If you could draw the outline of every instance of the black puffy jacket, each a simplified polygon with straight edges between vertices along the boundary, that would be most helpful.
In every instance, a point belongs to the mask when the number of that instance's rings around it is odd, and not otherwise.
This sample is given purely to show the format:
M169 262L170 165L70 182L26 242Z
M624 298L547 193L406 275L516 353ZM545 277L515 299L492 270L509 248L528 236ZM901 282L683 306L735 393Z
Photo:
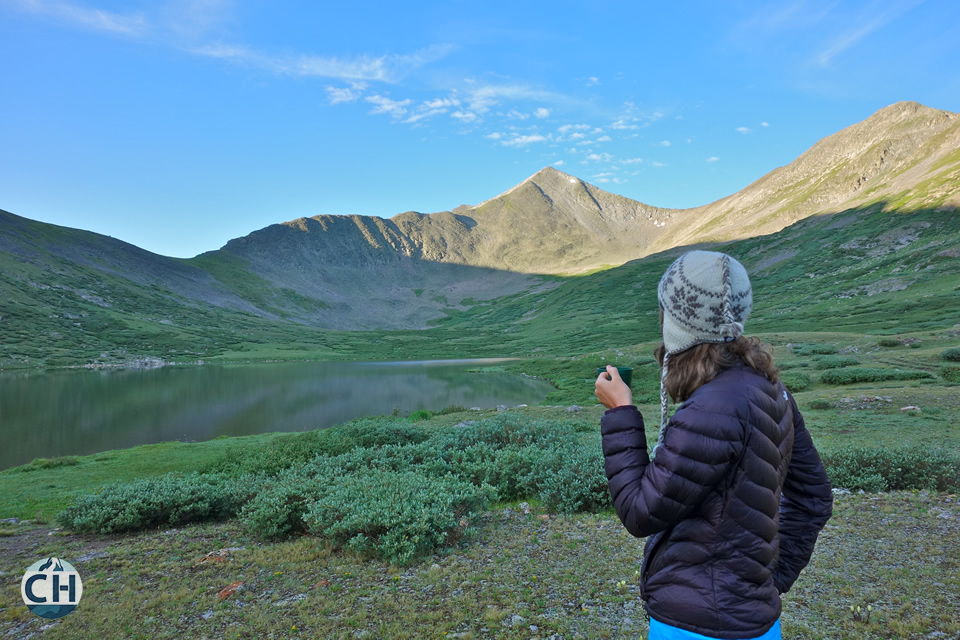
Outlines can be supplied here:
M650 616L663 623L718 639L758 637L771 628L781 613L780 594L788 590L809 561L817 536L832 512L832 492L827 475L795 403L782 384L774 384L746 364L738 363L696 390L675 412L652 461L648 457L642 416L634 406L609 409L601 420L602 444L611 495L620 520L633 536L648 538L641 568L641 593Z

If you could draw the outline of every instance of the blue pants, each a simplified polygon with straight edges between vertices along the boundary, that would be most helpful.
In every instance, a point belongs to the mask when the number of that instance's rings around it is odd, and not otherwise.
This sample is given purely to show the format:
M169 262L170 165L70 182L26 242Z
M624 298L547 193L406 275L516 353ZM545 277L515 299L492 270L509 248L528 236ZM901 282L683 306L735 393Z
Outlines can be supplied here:
M715 640L710 637L673 627L657 621L651 617L650 624L649 640ZM763 635L750 640L781 640L782 637L780 623L778 619L772 628Z

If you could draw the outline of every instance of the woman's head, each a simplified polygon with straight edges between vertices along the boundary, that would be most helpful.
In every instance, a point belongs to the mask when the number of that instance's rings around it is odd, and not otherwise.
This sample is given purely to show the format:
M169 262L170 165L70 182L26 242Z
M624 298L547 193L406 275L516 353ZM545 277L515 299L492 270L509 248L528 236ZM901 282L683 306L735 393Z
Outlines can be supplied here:
M744 325L752 309L752 290L748 274L739 262L726 254L707 251L692 251L682 255L665 272L658 286L663 345L655 351L661 366L661 437L667 422L667 394L678 400L685 400L698 387L711 380L722 370L741 360L761 372L774 382L778 379L770 347L757 339L742 337Z
M752 307L752 289L746 270L737 260L723 253L704 251L691 251L681 256L667 269L658 286L658 299L663 316L662 325L663 338L668 354L672 356L698 344L727 342L735 339L741 334Z

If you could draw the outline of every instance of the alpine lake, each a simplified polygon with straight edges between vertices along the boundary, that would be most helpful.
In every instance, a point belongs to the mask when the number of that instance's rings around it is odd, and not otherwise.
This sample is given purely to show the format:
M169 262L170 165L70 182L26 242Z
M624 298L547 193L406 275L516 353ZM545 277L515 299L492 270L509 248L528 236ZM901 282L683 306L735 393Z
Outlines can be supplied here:
M474 372L503 360L475 360L361 363L299 362L167 366L151 369L56 370L1 373L0 381L0 470L27 463L38 457L81 455L167 441L202 441L224 436L238 436L274 432L298 432L328 427L361 417L394 414L404 416L418 410L437 411L450 406L487 408L540 403L554 387L544 381L496 371Z

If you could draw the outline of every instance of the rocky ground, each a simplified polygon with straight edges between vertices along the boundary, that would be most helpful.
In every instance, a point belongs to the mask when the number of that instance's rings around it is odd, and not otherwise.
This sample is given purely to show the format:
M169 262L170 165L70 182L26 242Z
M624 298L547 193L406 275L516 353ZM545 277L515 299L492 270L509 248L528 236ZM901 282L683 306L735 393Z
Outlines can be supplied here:
M643 542L630 537L613 514L560 516L524 504L498 507L479 520L472 534L445 554L428 557L404 568L335 551L310 537L272 544L252 540L232 522L124 536L80 537L39 523L0 523L0 638L467 638L643 638L648 628L636 583ZM822 534L812 564L784 600L784 638L895 638L960 639L960 505L956 496L923 493L855 494L837 491L835 514ZM53 554L75 564L84 582L83 598L76 611L59 621L45 621L22 606L19 583L26 566Z

